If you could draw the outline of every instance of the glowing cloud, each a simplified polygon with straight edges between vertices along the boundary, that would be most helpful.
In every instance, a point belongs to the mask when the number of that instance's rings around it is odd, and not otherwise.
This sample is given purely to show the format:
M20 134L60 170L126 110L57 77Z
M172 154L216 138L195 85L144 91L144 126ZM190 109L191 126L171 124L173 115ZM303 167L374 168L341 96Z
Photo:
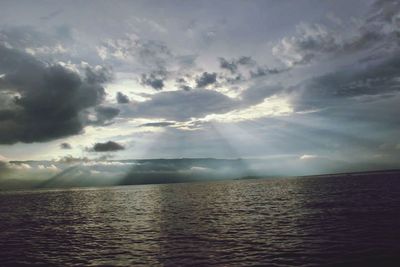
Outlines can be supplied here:
M277 96L273 96L265 99L262 103L247 108L236 110L222 114L210 114L199 120L202 121L214 121L226 123L237 122L249 120L254 120L259 118L268 117L284 116L289 115L293 113L293 109L287 99L278 97Z
M314 159L318 157L317 155L303 154L305 155L300 156L299 159L301 160L305 160Z

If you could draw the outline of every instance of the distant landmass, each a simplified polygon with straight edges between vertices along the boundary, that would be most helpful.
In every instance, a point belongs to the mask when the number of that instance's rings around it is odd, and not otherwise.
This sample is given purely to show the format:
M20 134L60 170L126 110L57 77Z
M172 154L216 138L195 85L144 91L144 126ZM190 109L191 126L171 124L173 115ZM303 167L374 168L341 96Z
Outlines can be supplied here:
M126 160L102 160L74 159L70 158L56 161L11 161L3 164L0 170L0 184L2 190L42 188L62 188L132 185L177 183L226 180L242 180L291 177L304 177L315 176L319 177L388 174L399 174L400 170L396 169L383 170L355 171L324 173L322 169L319 173L301 173L297 174L280 172L271 167L271 161L259 159L225 159L203 158L161 159Z

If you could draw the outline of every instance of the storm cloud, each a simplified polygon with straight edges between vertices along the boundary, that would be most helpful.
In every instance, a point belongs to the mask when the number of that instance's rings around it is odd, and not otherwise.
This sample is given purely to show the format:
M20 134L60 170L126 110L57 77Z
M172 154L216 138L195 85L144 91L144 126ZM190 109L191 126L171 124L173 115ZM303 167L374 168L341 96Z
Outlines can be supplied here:
M41 142L80 133L84 127L82 111L90 107L96 106L103 100L105 93L102 83L107 81L102 68L94 69L90 67L86 68L83 76L60 65L44 63L29 55L14 49L0 46L0 72L4 74L0 82L1 107L0 114L0 143L9 144L20 142Z

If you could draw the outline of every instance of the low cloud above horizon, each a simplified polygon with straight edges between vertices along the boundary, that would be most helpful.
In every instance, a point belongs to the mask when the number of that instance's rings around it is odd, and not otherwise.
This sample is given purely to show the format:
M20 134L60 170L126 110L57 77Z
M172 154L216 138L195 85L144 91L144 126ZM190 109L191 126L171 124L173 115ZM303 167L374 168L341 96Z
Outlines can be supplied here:
M104 172L105 177L109 169L84 169L83 165L95 161L124 163L126 159L190 158L263 159L262 173L286 175L321 173L343 169L357 171L400 167L400 118L398 114L400 102L400 4L397 0L279 1L175 1L132 1L88 1L77 3L53 1L5 1L0 12L0 179L36 172L50 176L61 175L67 170L59 159L69 159L80 166L73 170L77 173ZM190 165L181 171L201 172L204 166ZM48 163L30 165L29 160ZM224 173L234 175L235 168Z

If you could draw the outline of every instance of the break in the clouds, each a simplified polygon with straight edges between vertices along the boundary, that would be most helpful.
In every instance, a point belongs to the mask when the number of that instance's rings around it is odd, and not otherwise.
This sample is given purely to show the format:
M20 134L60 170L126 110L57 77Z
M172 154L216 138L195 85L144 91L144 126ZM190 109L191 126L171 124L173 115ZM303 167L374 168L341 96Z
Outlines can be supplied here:
M87 1L78 4L66 2L5 2L0 12L0 153L4 158L0 172L20 170L28 166L9 163L13 160L53 160L68 157L79 160L73 162L88 162L99 153L116 155L117 159L203 157L230 158L256 158L265 160L265 172L276 170L279 159L285 159L287 173L312 173L339 170L395 167L400 155L399 144L400 122L397 115L400 98L400 3L394 0L310 1L198 1L154 1L121 2ZM73 173L52 162L57 169L45 164L41 171ZM349 167L336 169L335 164Z

